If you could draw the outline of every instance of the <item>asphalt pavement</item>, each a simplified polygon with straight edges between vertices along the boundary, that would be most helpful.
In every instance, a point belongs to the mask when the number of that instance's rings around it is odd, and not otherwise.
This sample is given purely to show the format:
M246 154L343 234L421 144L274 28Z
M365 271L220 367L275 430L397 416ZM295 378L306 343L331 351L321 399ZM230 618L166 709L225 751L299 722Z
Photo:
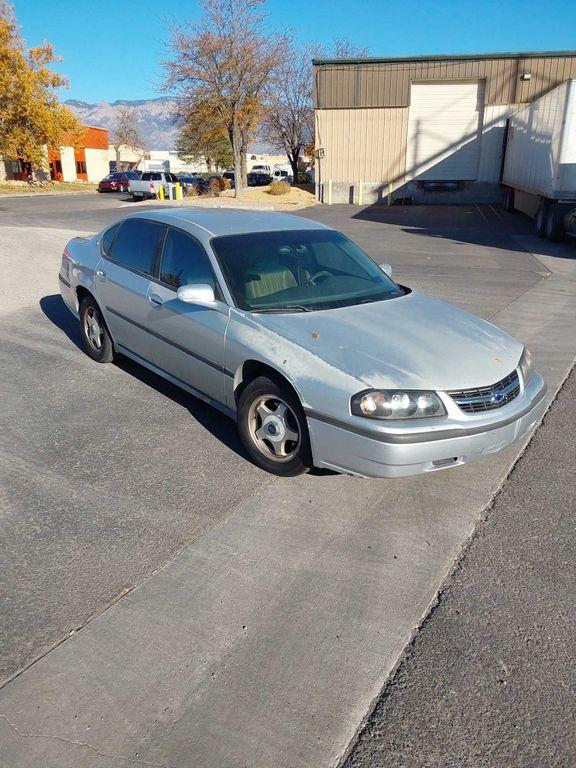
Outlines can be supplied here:
M291 480L271 478L244 458L231 421L133 364L97 366L78 350L78 327L57 296L57 273L61 252L69 236L96 230L136 207L115 196L81 195L67 198L0 199L0 259L7 287L0 310L0 382L4 407L0 413L2 505L0 520L4 598L1 615L2 676L7 683L0 694L0 759L12 768L150 764L161 766L333 766L340 758L475 526L504 480L521 446L457 470L390 482L317 474ZM302 211L351 235L376 259L392 262L396 278L490 318L530 345L553 394L572 365L576 351L576 266L572 245L539 242L525 219L487 207L384 209L337 206Z
M406 653L345 764L345 768L556 768L576 766L576 639L574 635L576 582L576 439L576 373L571 374L526 453L522 456L439 596L438 602Z

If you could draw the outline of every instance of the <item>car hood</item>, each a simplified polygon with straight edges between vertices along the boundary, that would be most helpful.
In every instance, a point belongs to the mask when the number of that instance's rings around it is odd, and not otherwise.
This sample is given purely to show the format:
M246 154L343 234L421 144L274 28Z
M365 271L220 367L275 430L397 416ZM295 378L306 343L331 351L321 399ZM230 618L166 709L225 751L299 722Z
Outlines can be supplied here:
M518 365L523 345L495 326L467 312L421 293L414 291L402 297L378 302L310 313L260 314L254 316L271 331L310 351L319 358L362 381L367 387L448 390L471 388L493 384L505 377Z

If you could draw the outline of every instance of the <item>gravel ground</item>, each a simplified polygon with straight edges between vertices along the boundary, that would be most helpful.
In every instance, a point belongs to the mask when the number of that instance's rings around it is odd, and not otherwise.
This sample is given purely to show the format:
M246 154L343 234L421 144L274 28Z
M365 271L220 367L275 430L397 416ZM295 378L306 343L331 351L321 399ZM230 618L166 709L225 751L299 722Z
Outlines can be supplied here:
M525 455L521 458L431 613L383 694L344 768L406 767L463 768L565 768L576 765L575 641L576 543L574 520L576 509L576 411L576 375L573 371Z

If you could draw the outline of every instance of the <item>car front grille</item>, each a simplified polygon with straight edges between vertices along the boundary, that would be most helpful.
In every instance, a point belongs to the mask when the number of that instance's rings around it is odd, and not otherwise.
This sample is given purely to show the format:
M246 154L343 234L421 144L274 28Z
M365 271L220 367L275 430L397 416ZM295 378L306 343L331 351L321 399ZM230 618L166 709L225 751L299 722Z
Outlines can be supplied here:
M516 369L500 381L493 385L487 387L457 391L447 392L463 411L469 413L475 413L488 411L500 408L516 398L520 390L520 384L518 375Z

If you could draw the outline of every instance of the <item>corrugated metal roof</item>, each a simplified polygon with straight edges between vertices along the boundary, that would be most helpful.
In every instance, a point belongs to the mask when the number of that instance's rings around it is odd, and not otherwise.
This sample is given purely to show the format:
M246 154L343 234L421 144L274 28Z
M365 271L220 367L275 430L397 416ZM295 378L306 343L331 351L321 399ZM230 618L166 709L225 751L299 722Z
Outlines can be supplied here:
M484 53L476 54L449 54L422 56L398 57L371 57L344 59L313 59L312 63L316 65L331 64L349 64L382 63L418 62L433 61L475 60L498 59L537 58L576 57L576 50L568 50L564 51L541 51Z

